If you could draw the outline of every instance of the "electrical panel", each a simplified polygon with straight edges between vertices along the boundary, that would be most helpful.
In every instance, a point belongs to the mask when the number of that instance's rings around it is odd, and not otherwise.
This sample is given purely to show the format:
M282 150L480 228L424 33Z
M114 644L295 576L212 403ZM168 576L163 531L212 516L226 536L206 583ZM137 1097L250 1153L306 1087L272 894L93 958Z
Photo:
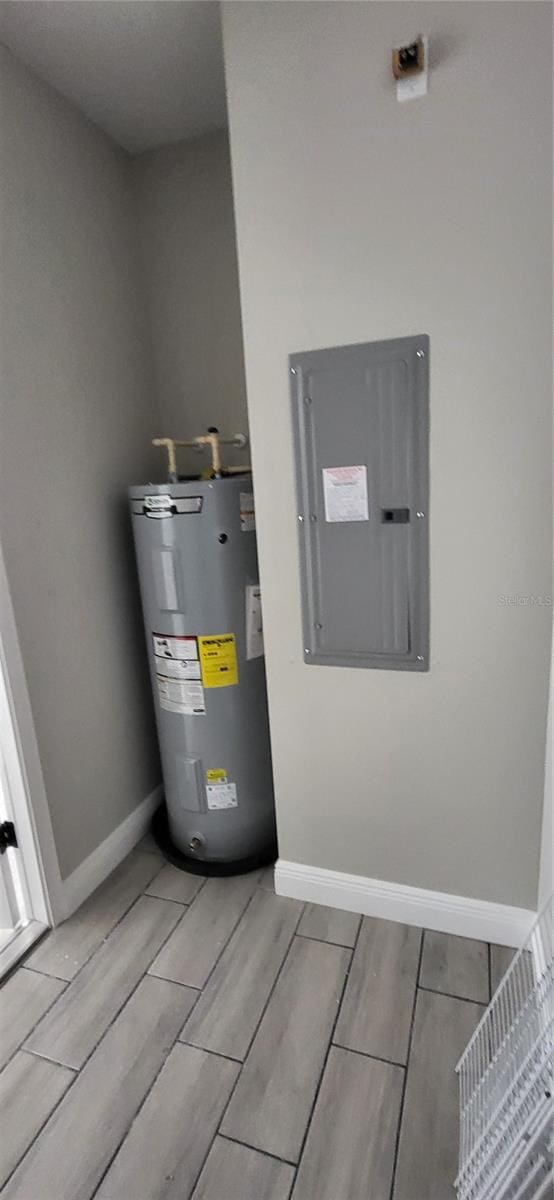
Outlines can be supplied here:
M423 335L293 354L289 361L296 463L304 650L305 663L421 671L429 670L429 337Z

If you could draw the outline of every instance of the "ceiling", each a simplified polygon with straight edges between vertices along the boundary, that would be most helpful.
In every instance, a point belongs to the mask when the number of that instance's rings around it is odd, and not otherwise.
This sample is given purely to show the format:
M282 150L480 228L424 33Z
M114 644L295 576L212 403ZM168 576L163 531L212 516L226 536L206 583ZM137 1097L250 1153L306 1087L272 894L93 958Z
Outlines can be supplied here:
M135 153L225 127L227 122L219 3L206 0L2 0L0 4L0 39L30 68L70 100L127 151Z

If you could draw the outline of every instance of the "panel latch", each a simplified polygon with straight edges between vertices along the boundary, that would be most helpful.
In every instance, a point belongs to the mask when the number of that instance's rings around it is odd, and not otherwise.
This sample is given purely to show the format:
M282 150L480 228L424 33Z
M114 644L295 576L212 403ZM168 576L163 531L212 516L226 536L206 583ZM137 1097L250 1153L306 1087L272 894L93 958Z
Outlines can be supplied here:
M381 517L382 523L409 523L410 519L410 509L406 507L402 507L400 508L383 508L381 511Z

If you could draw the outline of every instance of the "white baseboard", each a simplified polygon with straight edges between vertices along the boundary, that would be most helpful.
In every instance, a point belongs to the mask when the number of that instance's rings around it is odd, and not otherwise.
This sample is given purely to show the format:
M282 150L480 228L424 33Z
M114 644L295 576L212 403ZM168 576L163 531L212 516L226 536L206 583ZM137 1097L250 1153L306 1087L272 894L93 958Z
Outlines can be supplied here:
M506 905L352 875L279 859L275 868L275 891L280 895L437 931L518 948L525 939L536 917L535 912Z
M60 921L66 919L79 907L119 864L147 831L152 816L160 802L163 788L160 783L125 819L61 884L62 892Z

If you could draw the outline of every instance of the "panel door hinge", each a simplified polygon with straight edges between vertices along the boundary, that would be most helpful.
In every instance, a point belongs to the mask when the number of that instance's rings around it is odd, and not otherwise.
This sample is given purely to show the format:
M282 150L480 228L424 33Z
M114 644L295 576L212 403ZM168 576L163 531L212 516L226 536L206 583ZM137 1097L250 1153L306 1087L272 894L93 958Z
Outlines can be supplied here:
M5 821L0 824L0 854L3 854L8 847L17 847L18 843L14 823L10 821Z

